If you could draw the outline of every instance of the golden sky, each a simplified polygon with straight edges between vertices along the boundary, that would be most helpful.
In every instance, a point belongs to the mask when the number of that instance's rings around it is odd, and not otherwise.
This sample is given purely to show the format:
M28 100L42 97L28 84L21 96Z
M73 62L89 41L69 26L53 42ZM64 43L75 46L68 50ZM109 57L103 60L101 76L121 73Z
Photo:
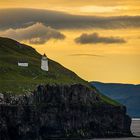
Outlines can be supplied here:
M22 41L20 36L16 39L32 46L37 49L37 51L43 54L45 52L48 56L50 58L57 61L63 65L77 73L81 77L89 81L95 81L125 83L129 83L140 84L140 28L138 23L140 19L132 20L132 26L129 20L127 24L125 29L120 27L124 25L123 19L119 19L114 23L112 19L108 26L111 26L113 23L113 28L96 28L92 27L88 28L81 27L80 29L74 28L70 28L67 26L64 28L57 28L57 26L51 26L51 23L49 24L50 28L46 27L42 25L42 21L38 21L37 20L38 24L34 23L34 28L28 21L27 23L31 27L24 27L12 28L10 24L7 23L7 25L4 30L0 28L0 35L11 37L11 36L16 35L12 38L19 34L22 34L22 37L27 35L26 32L32 32L35 28L39 33L41 29L47 31L53 32L52 37L53 39L49 39L47 35L45 36L48 40L47 42L34 44L30 41L29 43L25 37ZM101 16L107 17L118 16L128 16L136 18L136 16L140 16L140 0L78 0L74 1L64 0L41 0L37 1L31 0L7 0L3 1L0 1L0 9L11 8L30 8L52 10L64 12L74 15L83 15L88 17L92 16L103 17ZM76 37L82 39L81 35L84 33L88 36L88 41L94 41L91 43L79 43L75 42ZM54 38L54 34L59 35L58 39ZM5 24L7 19L0 20ZM120 24L121 26L117 27L117 29L115 24ZM93 36L97 40L92 40ZM115 41L115 43L110 43L110 41ZM72 21L71 24L76 25ZM13 25L17 25L16 23L12 23ZM88 22L84 23L88 25ZM44 41L44 36L42 41ZM65 40L63 37L64 34Z
M94 14L111 15L109 14L116 15L139 15L140 13L140 1L138 0L98 0L71 0L73 1L67 0L41 0L37 1L33 0L4 0L0 1L0 8L20 8L18 7L26 8L30 8L45 9L49 9L54 10L63 11L74 14L84 14L88 15L90 14Z

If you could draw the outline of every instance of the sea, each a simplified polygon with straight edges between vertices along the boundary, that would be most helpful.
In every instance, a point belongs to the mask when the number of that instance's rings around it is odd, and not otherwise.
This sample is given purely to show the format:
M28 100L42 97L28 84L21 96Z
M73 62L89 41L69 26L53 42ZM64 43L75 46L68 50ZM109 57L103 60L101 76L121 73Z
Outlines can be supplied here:
M101 138L95 139L91 139L94 140L140 140L140 118L134 118L136 119L132 119L131 130L132 132L135 137L123 138L105 138L99 139Z

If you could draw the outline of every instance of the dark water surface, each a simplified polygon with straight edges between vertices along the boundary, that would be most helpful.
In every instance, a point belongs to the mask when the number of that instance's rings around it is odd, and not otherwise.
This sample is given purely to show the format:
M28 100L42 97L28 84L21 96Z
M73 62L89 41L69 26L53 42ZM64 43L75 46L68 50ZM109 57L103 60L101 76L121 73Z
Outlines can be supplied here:
M131 130L133 133L133 135L138 136L140 137L140 119L135 119L132 121ZM140 138L138 139L140 140Z

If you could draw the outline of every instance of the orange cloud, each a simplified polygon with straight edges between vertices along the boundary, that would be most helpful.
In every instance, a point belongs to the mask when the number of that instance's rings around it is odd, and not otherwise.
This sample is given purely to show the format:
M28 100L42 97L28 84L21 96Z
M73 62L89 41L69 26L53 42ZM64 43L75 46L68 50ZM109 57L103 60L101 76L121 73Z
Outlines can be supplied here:
M8 29L0 32L0 36L2 36L11 38L21 41L27 41L31 44L43 44L50 40L51 39L61 39L61 40L65 38L65 36L63 34L56 30L50 27L47 27L41 23L38 23L34 24L28 27L16 29Z

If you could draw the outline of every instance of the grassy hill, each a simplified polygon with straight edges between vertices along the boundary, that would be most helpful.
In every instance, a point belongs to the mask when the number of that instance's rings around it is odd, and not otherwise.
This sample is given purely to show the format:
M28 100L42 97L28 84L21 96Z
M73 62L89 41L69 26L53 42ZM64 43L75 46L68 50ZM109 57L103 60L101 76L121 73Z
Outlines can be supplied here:
M75 73L69 70L58 63L54 61L49 59L49 70L48 72L41 70L40 66L41 64L41 60L42 56L36 50L29 46L20 43L14 40L7 38L0 37L0 93L19 94L29 93L30 92L34 90L38 84L74 84L79 83L94 89L98 92L94 87L90 87L92 86L86 81L77 76ZM119 105L115 101L99 93L103 101L110 104L115 105ZM29 65L29 67L18 67L18 61L22 59L23 60L24 59L28 61Z
M47 72L43 71L40 69L41 57L42 57L36 50L29 46L22 44L18 43L18 42L11 39L5 38L0 37L0 92L5 92L23 93L28 92L32 90L39 84L47 84L47 83L51 84L55 83L60 84L67 84L82 83L87 85L87 82L78 77L75 73L65 68L61 65L49 59L49 71ZM29 67L18 67L17 64L19 60L24 60L24 59L28 61L29 63Z

